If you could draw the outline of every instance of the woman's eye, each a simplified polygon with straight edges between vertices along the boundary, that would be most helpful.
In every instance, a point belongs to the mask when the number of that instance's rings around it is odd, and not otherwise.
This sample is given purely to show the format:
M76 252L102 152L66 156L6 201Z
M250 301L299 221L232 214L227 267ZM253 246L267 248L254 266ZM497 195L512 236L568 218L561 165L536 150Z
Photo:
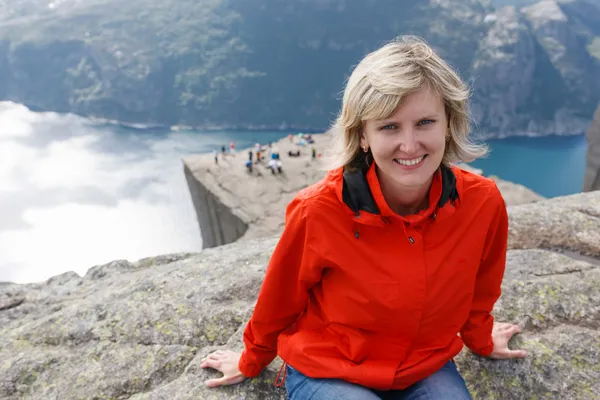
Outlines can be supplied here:
M435 121L430 119L427 119L419 121L418 125L420 126L430 124L434 122Z
M384 126L380 129L384 130L388 130L395 129L395 125L391 124L389 125Z

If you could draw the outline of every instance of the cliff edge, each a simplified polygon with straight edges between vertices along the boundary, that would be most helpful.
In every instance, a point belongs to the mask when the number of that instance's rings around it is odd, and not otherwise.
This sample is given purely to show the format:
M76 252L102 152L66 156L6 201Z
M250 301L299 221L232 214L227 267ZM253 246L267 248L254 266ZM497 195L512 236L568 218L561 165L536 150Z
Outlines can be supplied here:
M316 182L325 175L323 159L319 156L329 147L331 137L330 133L312 135L315 143L304 146L297 145L293 136L292 141L286 138L272 144L272 148L279 151L283 169L281 174L272 174L267 167L267 162L255 164L252 172L248 172L244 165L248 157L248 149L225 155L219 154L219 161L215 163L213 154L202 154L185 157L183 161L185 174L196 213L203 241L203 248L209 248L231 243L239 239L248 239L273 235L279 233L283 229L285 208L298 191ZM508 205L517 205L541 200L544 198L524 186L492 177L496 182ZM478 173L483 172L466 165L460 167ZM293 152L300 151L299 157L288 156L289 151ZM313 145L318 156L313 160L311 152Z
M586 168L583 191L587 191L600 190L600 104L599 104L594 115L594 118L588 131L586 136L588 149L587 148Z
M318 155L322 154L330 141L330 133L313 135L314 143L303 146L296 144L298 137L286 138L272 144L272 150L279 152L282 165L282 173L272 174L268 167L268 160L253 165L252 173L247 171L245 164L249 157L247 148L233 153L219 153L219 161L215 163L213 154L191 155L183 159L184 170L197 216L203 240L203 249L231 243L241 238L246 239L272 235L282 231L285 207L298 191L321 179L326 173L322 168L321 156L313 159L311 153L313 145ZM287 154L300 151L299 156L291 157ZM252 159L256 162L256 153Z

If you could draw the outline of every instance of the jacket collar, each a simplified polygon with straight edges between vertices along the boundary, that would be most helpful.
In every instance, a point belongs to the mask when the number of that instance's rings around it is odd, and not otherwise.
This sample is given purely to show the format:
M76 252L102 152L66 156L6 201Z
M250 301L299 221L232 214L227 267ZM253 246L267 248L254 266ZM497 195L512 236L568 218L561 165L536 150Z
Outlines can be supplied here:
M364 213L373 217L378 216L377 221L387 217L398 218L411 225L416 224L429 217L437 218L438 210L447 209L447 205L453 206L459 199L456 176L452 169L442 164L435 174L429 194L429 207L415 215L411 215L403 217L398 215L392 211L383 196L375 168L374 162L367 168L351 171L343 171L342 200L357 217ZM366 223L369 223L365 219L361 219Z

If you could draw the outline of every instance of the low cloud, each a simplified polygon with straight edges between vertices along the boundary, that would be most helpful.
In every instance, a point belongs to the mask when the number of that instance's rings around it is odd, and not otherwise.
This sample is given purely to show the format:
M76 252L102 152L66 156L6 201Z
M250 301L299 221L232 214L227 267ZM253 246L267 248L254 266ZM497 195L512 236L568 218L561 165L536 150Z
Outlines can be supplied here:
M78 116L31 112L21 105L5 102L0 104L0 281L26 282L42 280L70 269L82 274L91 266L119 258L134 259L162 253L201 250L201 241L194 212L181 167L181 157L192 152L205 151L207 137L182 133L146 135L95 125Z

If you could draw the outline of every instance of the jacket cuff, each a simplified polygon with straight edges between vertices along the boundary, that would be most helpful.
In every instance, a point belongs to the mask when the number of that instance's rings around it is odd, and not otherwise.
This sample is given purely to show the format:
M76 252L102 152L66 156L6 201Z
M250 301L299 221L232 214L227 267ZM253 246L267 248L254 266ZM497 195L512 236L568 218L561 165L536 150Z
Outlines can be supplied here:
M489 338L488 344L483 347L474 347L467 345L472 352L481 356L485 357L489 356L492 352L494 348L493 340L492 339L491 334Z
M492 342L491 344L480 350L476 353L478 354L485 357L489 356L492 352L494 348L494 346Z
M263 368L250 360L248 356L247 350L244 350L239 360L238 367L241 373L248 378L253 378L259 375Z

